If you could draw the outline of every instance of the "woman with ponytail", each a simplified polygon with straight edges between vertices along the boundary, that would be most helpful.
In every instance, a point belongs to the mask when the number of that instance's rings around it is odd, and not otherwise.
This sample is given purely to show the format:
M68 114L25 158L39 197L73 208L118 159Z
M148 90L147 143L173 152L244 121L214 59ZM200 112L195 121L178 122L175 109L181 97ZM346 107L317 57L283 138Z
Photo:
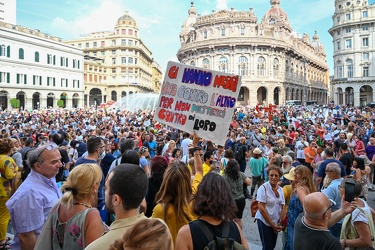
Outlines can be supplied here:
M66 182L65 181L61 188L63 194L62 198L56 204L52 209L48 218L38 239L35 249L61 249L78 250L83 249L92 242L101 236L107 228L102 222L99 212L96 208L98 200L97 193L102 176L102 172L99 166L95 164L82 164L75 167L70 173Z

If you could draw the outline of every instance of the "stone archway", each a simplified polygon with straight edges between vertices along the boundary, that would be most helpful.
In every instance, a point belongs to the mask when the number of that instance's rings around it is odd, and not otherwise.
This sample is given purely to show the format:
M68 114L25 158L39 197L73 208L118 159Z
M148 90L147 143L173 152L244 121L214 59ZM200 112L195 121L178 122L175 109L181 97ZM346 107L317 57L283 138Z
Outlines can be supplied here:
M8 108L8 96L9 96L8 92L3 90L4 91L0 91L0 104L1 110L4 110Z
M365 106L370 103L373 102L373 88L371 86L367 85L363 85L360 89L360 101L359 105L361 106Z
M53 109L54 105L55 94L51 92L47 94L47 107L52 107Z
M66 104L67 101L67 95L64 91L60 96L60 100L64 101L63 102L63 108L67 108L66 107L67 102Z
M78 108L79 99L79 95L78 93L74 93L72 97L72 107L74 108Z
M345 97L344 104L349 105L354 105L354 91L353 87L347 87L345 90Z
M32 108L35 109L39 109L40 107L40 95L42 95L38 92L35 92L32 97Z
M281 88L277 87L274 89L273 98L273 104L278 105L280 105L280 89Z
M21 91L16 94L16 98L20 100L20 108L21 110L25 109L25 96L26 96L25 92Z
M258 104L262 105L267 104L267 89L264 87L260 87L259 89L258 87L257 94L257 100Z
M102 99L102 92L101 90L97 88L94 88L90 90L89 95L89 106L97 105L98 107L101 103Z

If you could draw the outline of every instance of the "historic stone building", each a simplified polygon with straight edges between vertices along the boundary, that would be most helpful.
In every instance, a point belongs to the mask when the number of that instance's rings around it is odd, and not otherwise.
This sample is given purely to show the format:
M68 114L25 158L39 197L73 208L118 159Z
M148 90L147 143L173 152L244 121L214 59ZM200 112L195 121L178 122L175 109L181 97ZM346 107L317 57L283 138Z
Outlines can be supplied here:
M155 81L161 82L161 71L160 67L154 69L152 53L139 36L137 23L127 12L117 20L114 31L95 32L82 36L77 39L65 41L66 43L83 50L88 62L87 68L85 65L85 94L84 103L90 106L100 104L111 100L116 101L123 97L133 93L146 93L155 91ZM160 79L157 80L153 79L153 70L160 74Z
M288 15L280 8L280 0L270 0L271 7L259 22L252 8L248 11L236 11L235 9L215 11L207 15L198 15L193 3L188 11L189 15L183 24L180 34L181 47L176 55L182 63L229 73L242 75L242 85L238 99L242 105L271 104L284 104L286 100L315 100L320 103L326 103L328 95L329 71L326 61L326 54L316 32L312 40L307 34L301 35L294 32L289 22Z
M354 106L365 105L374 101L375 97L374 91L375 85L375 71L374 58L375 54L374 50L375 44L373 32L375 31L375 5L369 5L368 0L335 0L335 12L333 16L333 25L329 32L333 38L334 52L334 75L332 83L334 92L333 96L335 104L356 105Z
M21 108L28 109L37 109L50 107L57 108L57 100L63 100L63 104L65 108L82 107L83 103L83 54L81 50L63 43L61 39L42 32L38 30L2 22L0 22L0 109L10 109L10 99L15 98L19 99Z

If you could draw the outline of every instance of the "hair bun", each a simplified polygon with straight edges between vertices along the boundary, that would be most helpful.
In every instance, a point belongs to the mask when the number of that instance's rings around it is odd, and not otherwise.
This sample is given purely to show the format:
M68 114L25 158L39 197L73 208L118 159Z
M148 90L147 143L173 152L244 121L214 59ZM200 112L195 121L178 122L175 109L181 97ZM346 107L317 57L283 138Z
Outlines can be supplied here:
M78 194L77 190L71 187L67 187L66 186L65 191L71 191L73 195L77 195Z

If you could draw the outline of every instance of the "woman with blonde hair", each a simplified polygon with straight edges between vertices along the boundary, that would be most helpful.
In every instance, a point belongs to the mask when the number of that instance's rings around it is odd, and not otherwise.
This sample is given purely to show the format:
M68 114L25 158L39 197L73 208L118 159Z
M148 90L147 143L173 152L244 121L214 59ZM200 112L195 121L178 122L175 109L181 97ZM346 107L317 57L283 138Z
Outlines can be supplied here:
M102 176L102 172L99 166L95 164L82 164L75 167L70 173L66 182L62 185L61 189L63 193L62 197L51 210L50 214L46 222L38 239L35 249L63 249L76 250L83 249L102 235L107 228L102 222L99 212L96 208L98 201L98 190Z
M300 165L295 168L294 173L294 188L292 196L289 203L287 214L287 237L285 246L284 250L292 250L293 248L294 225L297 218L299 214L303 212L303 206L304 198L309 194L317 191L313 181L312 175L311 171L305 165Z
M191 180L191 175L190 171L185 163L181 161L177 161L171 162L165 171L162 183L159 191L156 196L157 204L154 208L152 215L152 218L159 218L165 221L171 233L174 242L175 242L179 229L183 226L191 221L197 219L193 212L191 203L193 194L196 194L197 188L203 177L203 168L200 154L202 154L201 149L197 145L200 138L195 135L193 141L194 153L193 151L194 158L194 162L196 173L193 180Z
M145 219L138 222L128 229L122 238L122 239L117 240L110 246L109 250L129 250L148 249L152 250L156 249L161 250L174 250L173 245L174 246L170 232L166 224L162 220L158 219Z

